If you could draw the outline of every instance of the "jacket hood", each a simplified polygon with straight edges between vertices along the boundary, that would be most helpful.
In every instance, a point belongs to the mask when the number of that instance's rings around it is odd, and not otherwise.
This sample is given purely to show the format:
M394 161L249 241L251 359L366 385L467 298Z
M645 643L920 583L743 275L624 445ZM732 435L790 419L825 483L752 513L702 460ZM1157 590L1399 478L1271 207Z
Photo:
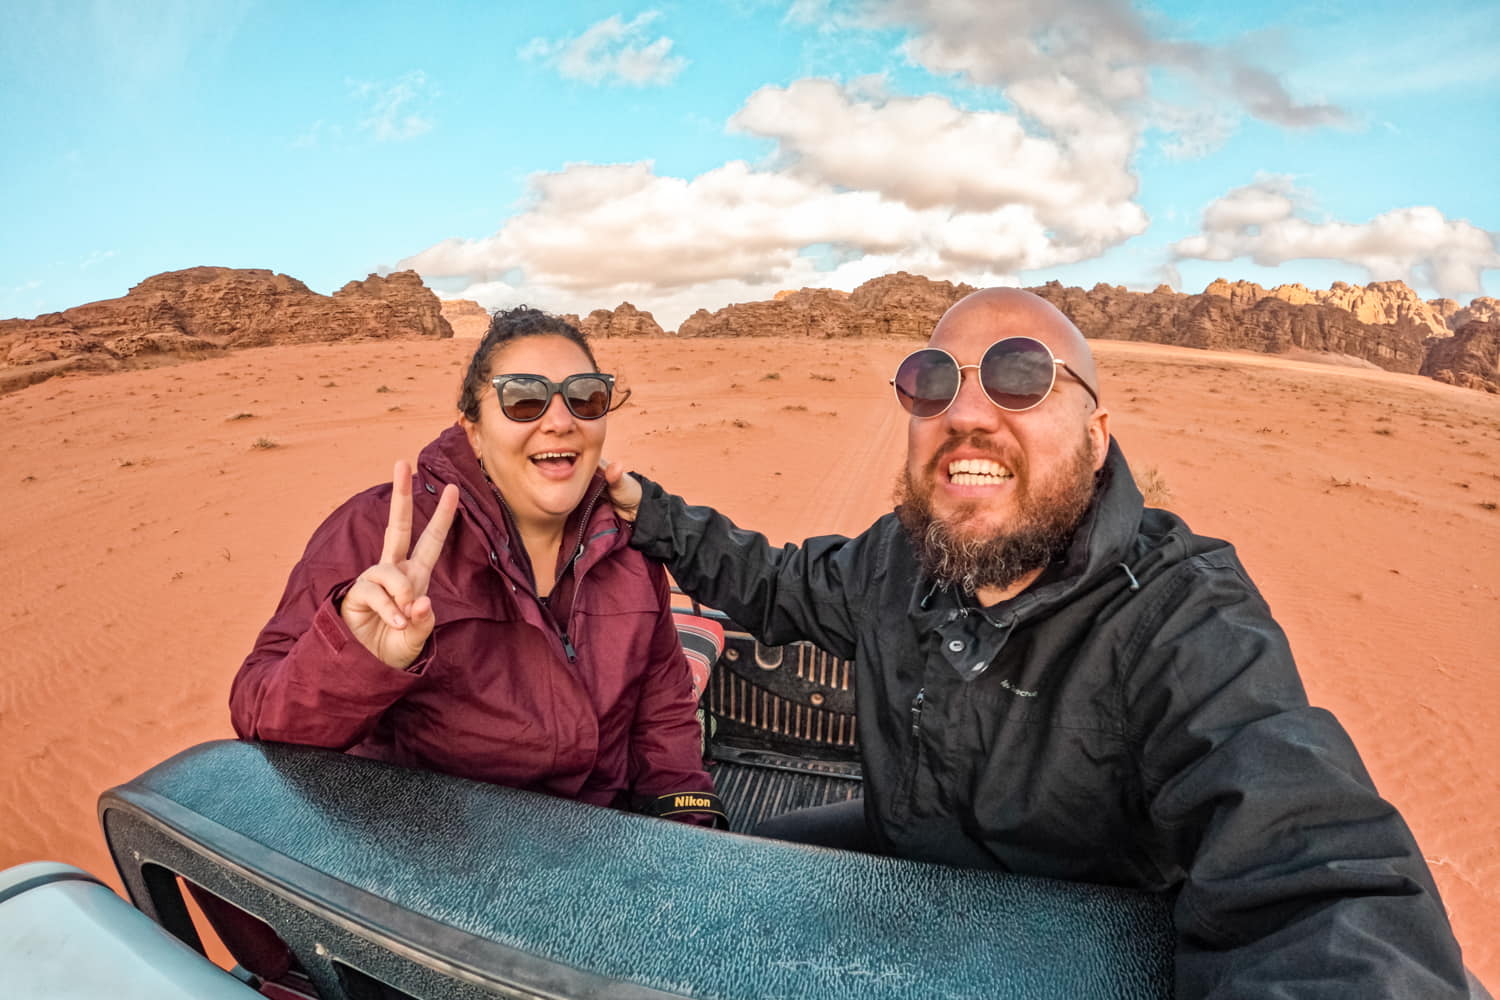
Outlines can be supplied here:
M1145 502L1117 442L1112 436L1106 459L1098 474L1095 494L1064 556L1061 583L1089 578L1129 560L1131 547L1140 530Z
M991 661L999 651L1012 626L1068 604L1076 594L1110 574L1118 575L1123 586L1138 589L1138 572L1131 571L1145 511L1143 497L1136 486L1119 445L1112 437L1106 459L1097 477L1096 492L1063 556L1048 568L1036 584L995 608L978 609L969 595L961 595L925 576L918 579L908 610L920 628L945 634L974 612L998 628L982 630L978 645L967 645L952 657L956 669L967 678L978 675L974 665Z
M423 449L419 457L418 473L437 491L450 482L460 487L460 510L469 515L497 548L509 551L514 531L513 521L502 507L499 494L481 468L462 426L455 422ZM578 506L570 515L565 535L583 541L607 535L617 540L608 549L624 544L627 535L607 499L605 479L596 470ZM581 533L578 521L587 514L589 522Z

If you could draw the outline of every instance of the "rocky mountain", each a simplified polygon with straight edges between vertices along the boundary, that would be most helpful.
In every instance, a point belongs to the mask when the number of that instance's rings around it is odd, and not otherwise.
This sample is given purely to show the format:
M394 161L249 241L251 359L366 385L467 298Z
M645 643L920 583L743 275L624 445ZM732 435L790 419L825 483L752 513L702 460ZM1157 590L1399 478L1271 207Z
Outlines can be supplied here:
M155 275L133 287L121 298L96 302L26 320L0 320L0 391L8 391L68 371L109 371L175 362L247 347L340 340L453 336L452 328L442 315L439 301L412 270L350 282L329 297L313 292L296 279L267 270L199 267Z
M410 271L349 283L330 297L316 294L294 278L268 271L202 267L148 277L124 296L26 320L0 320L0 393L67 371L114 370L199 357L241 347L361 338L418 337L481 336L489 314L470 299L442 302ZM1029 289L1057 305L1089 337L1275 353L1296 349L1350 356L1392 371L1424 374L1456 385L1500 391L1495 330L1500 329L1500 300L1476 297L1466 308L1447 298L1424 301L1402 282L1378 282L1362 287L1338 282L1325 291L1292 284L1266 289L1251 282L1216 280L1200 294L1179 293L1164 285L1147 294L1101 283L1088 290L1052 282ZM899 272L870 280L850 292L811 288L782 292L773 299L699 310L681 324L678 336L926 337L946 309L972 290L970 286ZM653 316L627 302L569 319L593 337L664 335Z
M575 315L565 314L565 318L590 338L630 336L663 336L664 331L650 312L640 310L628 302L622 302L615 310L595 309L585 318L581 319Z
M1447 317L1448 324L1455 332L1471 322L1500 323L1500 300L1487 297L1477 297L1471 301L1468 307L1454 309Z
M1356 320L1366 324L1392 326L1405 333L1417 333L1421 336L1447 336L1452 330L1443 314L1446 306L1458 307L1452 300L1423 301L1404 281L1385 281L1358 286L1336 281L1328 290L1310 290L1299 284L1280 285L1266 293L1295 305L1311 304L1335 306L1352 314Z
M736 304L711 312L702 308L684 321L677 333L681 336L753 336L802 335L814 337L899 336L925 338L945 310L954 302L974 290L971 286L940 282L902 272L870 280L849 293L826 289L807 288L778 294L774 300Z
M1437 339L1431 343L1427 356L1420 370L1421 374L1449 384L1500 394L1500 322L1474 320L1462 326L1451 337Z
M1425 355L1425 334L1417 326L1363 323L1342 307L1314 303L1294 304L1248 282L1217 281L1210 284L1201 295L1182 294L1162 285L1150 293L1133 293L1120 286L1097 285L1087 291L1053 282L1031 289L1066 313L1087 337L1156 342L1190 347L1279 353L1291 348L1346 355L1367 360L1387 370L1416 373Z
M1422 368L1431 345L1452 336L1451 324L1467 317L1494 315L1495 299L1477 299L1463 310L1450 300L1423 301L1402 282L1379 282L1363 288L1340 283L1323 292L1287 284L1269 290L1250 282L1217 280L1199 294L1178 293L1163 284L1148 294L1101 283L1088 290L1052 282L1029 289L1057 305L1089 337L1153 342L1192 347L1279 353L1293 348L1363 359L1387 370L1416 374ZM734 304L712 312L701 309L682 323L680 336L745 336L800 335L819 337L878 336L925 338L945 310L973 288L900 272L868 281L849 294L810 288L781 293L773 300Z
M468 299L441 300L441 312L452 328L455 337L464 338L481 338L487 331L491 314L476 302Z

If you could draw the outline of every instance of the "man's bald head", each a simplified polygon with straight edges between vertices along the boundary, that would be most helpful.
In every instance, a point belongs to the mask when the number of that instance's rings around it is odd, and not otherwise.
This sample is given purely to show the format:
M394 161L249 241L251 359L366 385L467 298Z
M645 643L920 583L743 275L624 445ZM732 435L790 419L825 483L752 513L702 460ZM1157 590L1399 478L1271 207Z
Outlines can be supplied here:
M1045 343L1056 357L1066 362L1091 389L1098 393L1099 381L1093 356L1086 339L1070 319L1047 300L1021 288L996 287L973 292L949 308L938 322L928 342L928 346L946 348L960 330L985 329L991 343L1009 336L1028 336Z
M1046 300L1020 289L998 288L974 292L948 309L935 328L927 345L948 355L958 367L956 390L945 410L925 416L913 412L908 424L908 457L897 495L898 512L919 561L933 578L972 590L987 605L1012 596L1029 585L1067 545L1089 505L1109 448L1109 413L1094 395L1097 372L1089 346L1074 324ZM1014 337L1033 338L1068 367L1054 372L1051 390L1023 409L1006 409L996 402L982 383L983 362L993 344Z

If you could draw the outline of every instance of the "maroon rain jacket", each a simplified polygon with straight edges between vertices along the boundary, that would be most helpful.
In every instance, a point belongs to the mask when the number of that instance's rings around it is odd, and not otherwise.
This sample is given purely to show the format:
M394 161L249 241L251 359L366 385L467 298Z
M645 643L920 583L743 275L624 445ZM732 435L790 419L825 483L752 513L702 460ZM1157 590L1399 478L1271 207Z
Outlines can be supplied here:
M664 570L627 546L629 526L615 517L598 474L565 532L559 580L550 600L572 605L560 622L537 597L523 549L460 427L455 425L422 450L413 482L413 540L431 517L444 484L460 486L460 506L429 585L437 626L418 660L405 671L389 667L364 648L343 623L336 605L357 576L380 558L389 511L390 485L372 488L348 500L318 528L289 578L281 603L234 680L229 700L233 724L240 737L327 747L397 763L603 805L628 807L633 797L713 789L702 763L690 675L670 613Z

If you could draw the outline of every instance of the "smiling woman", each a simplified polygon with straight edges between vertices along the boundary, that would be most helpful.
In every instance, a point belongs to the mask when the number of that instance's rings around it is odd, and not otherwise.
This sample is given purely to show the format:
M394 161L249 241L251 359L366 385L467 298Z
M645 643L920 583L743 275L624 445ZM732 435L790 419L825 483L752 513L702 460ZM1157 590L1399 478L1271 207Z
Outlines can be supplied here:
M240 737L327 747L396 763L603 805L665 813L673 794L691 792L712 800L712 783L703 768L690 674L672 620L664 571L628 547L597 470L612 401L613 377L600 372L585 336L562 319L521 307L495 316L469 364L458 403L459 420L423 449L415 471L399 460L391 484L362 491L335 511L316 532L291 576L279 606L235 678L230 699L233 723ZM707 824L708 812L681 816Z

